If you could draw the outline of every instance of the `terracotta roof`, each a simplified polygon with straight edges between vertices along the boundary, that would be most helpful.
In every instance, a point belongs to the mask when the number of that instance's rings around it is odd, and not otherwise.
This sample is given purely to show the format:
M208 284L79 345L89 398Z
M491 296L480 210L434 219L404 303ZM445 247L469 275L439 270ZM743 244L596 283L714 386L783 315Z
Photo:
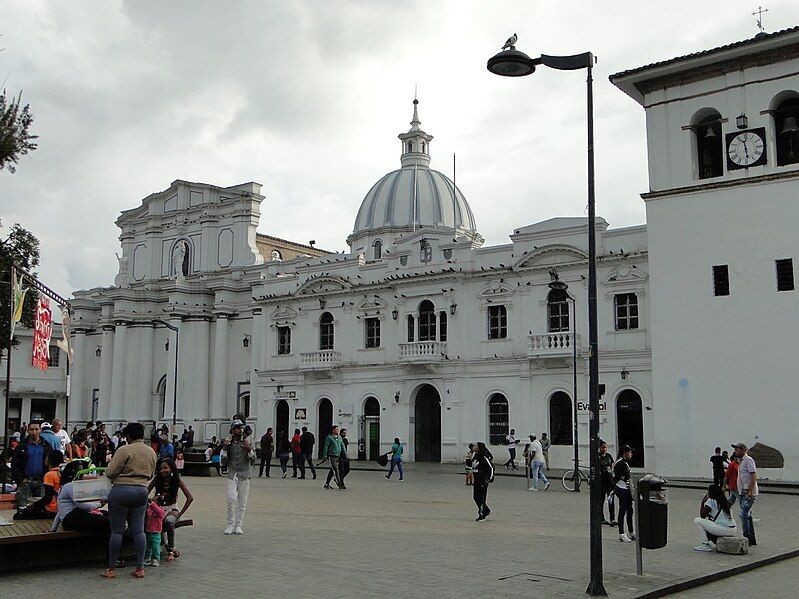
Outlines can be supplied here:
M610 82L633 74L637 74L647 70L672 64L692 59L751 45L770 39L799 32L799 26L798 26L771 33L760 33L751 38L722 46L673 58L668 60L653 63L632 69L626 70L609 76Z
M280 242L307 249L326 254L330 254L335 253L330 251L319 248L314 246L303 244L293 241L292 241L262 233L256 233L257 238L267 239Z

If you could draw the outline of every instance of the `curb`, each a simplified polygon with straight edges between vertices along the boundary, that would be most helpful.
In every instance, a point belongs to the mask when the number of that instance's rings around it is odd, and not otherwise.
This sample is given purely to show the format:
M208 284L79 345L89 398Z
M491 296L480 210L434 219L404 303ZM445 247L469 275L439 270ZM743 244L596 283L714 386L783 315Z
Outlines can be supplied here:
M696 588L702 586L741 574L786 560L799 557L799 548L794 550L762 559L695 578L679 581L654 590L641 595L637 595L634 599L655 599Z

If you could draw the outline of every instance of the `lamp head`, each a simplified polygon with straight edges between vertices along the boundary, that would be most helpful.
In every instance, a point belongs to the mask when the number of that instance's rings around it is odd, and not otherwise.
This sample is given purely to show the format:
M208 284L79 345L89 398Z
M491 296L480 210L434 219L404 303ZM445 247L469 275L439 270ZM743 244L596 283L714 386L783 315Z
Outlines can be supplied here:
M508 77L517 77L531 75L535 70L535 62L527 54L513 48L499 52L487 61L487 67L490 72L497 75Z

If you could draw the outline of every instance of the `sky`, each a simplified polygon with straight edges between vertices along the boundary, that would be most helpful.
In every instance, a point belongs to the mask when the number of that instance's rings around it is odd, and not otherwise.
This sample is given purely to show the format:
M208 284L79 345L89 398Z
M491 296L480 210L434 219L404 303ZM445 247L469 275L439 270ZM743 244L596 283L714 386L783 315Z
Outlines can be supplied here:
M18 222L42 240L41 280L61 293L114 283L119 230L114 223L121 211L139 206L142 199L180 179L226 186L254 180L264 185L259 231L330 250L343 251L363 197L378 178L399 167L400 143L396 136L410 128L414 89L418 89L421 128L433 135L430 166L452 177L453 152L457 155L457 184L469 202L486 245L508 243L512 229L557 216L583 216L586 210L586 140L585 71L564 72L540 68L533 76L519 79L497 77L486 71L486 62L512 33L518 34L517 48L531 55L593 52L599 59L594 73L597 210L614 228L645 223L642 193L648 189L644 110L608 82L608 74L745 39L757 34L752 3L741 0L602 1L342 1L83 1L4 0L0 5L0 82L31 105L39 148L22 159L15 174L0 170L0 236ZM799 24L799 2L772 0L764 17L765 30L771 32Z

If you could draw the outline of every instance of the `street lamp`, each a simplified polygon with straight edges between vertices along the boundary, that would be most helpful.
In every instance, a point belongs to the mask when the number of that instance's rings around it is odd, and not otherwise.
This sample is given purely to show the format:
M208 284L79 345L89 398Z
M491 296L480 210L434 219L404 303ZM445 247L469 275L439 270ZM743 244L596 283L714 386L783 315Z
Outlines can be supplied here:
M594 147L593 138L593 98L592 71L595 61L592 52L566 56L543 55L534 59L517 50L513 44L487 61L487 69L497 75L515 77L531 75L538 64L559 70L587 69L587 168L588 190L588 243L589 247L588 270L589 385L590 492L590 581L586 592L593 596L607 596L603 582L602 561L601 528L602 506L598 457L599 437L599 373L598 350L595 221Z
M581 481L579 469L578 417L577 402L577 371L578 367L577 354L576 302L574 297L568 293L568 284L558 279L556 274L553 274L554 279L548 284L549 289L553 291L556 299L560 300L564 297L572 302L571 343L573 354L573 433L574 470L573 473L574 492L580 492Z
M175 363L174 378L173 401L172 432L173 437L176 433L176 415L178 391L178 374L179 356L178 352L179 348L179 328L161 319L157 319L152 321L155 324L161 324L176 334L175 345Z

